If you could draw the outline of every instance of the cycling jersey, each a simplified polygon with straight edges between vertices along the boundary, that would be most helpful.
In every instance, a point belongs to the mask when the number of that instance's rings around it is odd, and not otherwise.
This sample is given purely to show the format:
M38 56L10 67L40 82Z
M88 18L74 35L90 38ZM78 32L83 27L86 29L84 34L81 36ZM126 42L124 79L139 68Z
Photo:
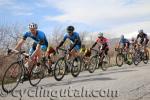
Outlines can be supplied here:
M81 45L81 41L78 33L76 32L72 32L74 33L70 36L67 32L64 36L64 41L68 38L74 43L77 38L78 40L77 45Z
M80 51L80 53L87 57L90 57L91 55L91 53L89 49L85 48L81 48Z
M126 42L127 44L128 49L130 44L129 40L128 40L124 38L125 39L121 39L119 42L120 45L121 43L124 48L126 46Z
M44 33L44 32L37 30L37 33L35 37L31 32L25 32L23 35L23 39L25 40L29 37L33 39L34 41L33 45L32 46L29 51L29 55L33 55L31 54L35 51L37 44L40 44L41 46L41 50L45 52L46 51L48 46L48 42L46 37Z
M80 53L85 53L87 50L87 48L81 48L80 51Z
M77 43L74 48L76 51L79 51L81 47L81 41L78 33L76 32L72 32L74 33L70 36L67 32L64 36L64 41L68 38L69 39L74 43L76 39L78 40Z
M121 44L131 43L128 41L130 40L125 39L123 39L118 42Z
M96 42L102 44L102 45L106 43L108 43L108 39L103 37L102 39L98 38L97 37Z
M137 40L139 38L143 39L147 39L147 34L143 33L144 34L138 34L137 36Z
M37 30L37 35L35 36L30 32L25 32L23 36L23 39L26 40L28 36L29 37L31 38L35 41L34 42L38 44L39 42L39 44L48 46L48 42L44 32Z
M147 45L149 40L147 34L143 33L144 34L139 34L137 35L137 39L140 38L141 40L140 39L140 44L144 44L143 43L145 39L145 45Z
M102 44L102 50L106 49L104 48L109 48L108 45L108 39L103 37L104 38L99 39L101 38L97 38L96 41L98 44Z

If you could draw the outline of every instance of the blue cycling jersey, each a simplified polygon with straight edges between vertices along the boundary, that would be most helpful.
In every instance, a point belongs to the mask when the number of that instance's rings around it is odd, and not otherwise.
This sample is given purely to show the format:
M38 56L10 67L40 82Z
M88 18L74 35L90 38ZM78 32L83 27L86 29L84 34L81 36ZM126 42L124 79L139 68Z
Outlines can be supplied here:
M121 39L119 43L122 44L131 43L126 39Z
M43 32L39 30L37 30L37 35L35 36L30 32L26 32L24 33L23 38L24 39L26 40L27 37L29 37L33 39L35 43L38 43L36 44L41 43L39 44L48 46L48 42L44 32Z
M81 41L78 33L77 32L73 32L72 36L70 36L67 32L64 36L64 41L68 38L74 43L77 38L78 40L77 45L81 45Z

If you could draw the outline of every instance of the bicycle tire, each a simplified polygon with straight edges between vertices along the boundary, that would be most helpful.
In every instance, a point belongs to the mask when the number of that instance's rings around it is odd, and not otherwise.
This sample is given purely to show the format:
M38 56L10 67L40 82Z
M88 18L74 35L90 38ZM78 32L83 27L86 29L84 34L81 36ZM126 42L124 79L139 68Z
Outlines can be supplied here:
M11 64L10 65L6 70L3 77L2 82L2 88L4 92L9 93L13 92L14 90L18 85L21 79L22 73L23 72L22 69L22 67L20 67L20 63L19 65L19 62L15 62ZM4 86L8 84L5 83L5 77L7 80L7 75L6 77L7 73L8 71L9 73L9 68L10 70L13 66L13 65L17 64L19 67L20 68L21 68L21 69L20 71L21 71L19 74L18 72L19 76L17 74L18 77L17 76L17 81L15 86L13 86L13 88L9 90ZM9 81L11 81L10 78ZM14 83L13 82L13 84L14 84Z
M88 69L89 73L93 73L95 70L97 66L98 62L98 57L96 56L92 56L90 59L90 64L88 65ZM91 66L91 62L95 59L95 63L94 66Z
M82 63L80 57L78 56L74 58L73 61L71 71L72 76L75 77L76 77L80 74L81 70ZM76 66L74 66L74 64L76 60L77 59L80 63L78 67ZM76 69L76 68L78 68L77 72Z
M122 67L124 60L123 54L119 53L118 55L117 53L116 60L116 64L118 67ZM122 59L120 64L119 64L117 59L120 58Z
M44 74L45 74L45 65L41 65L39 66L40 69L39 69L41 71L37 72L37 73L33 72L35 69L34 69L36 67L36 64L33 64L31 70L30 70L28 75L29 75L29 82L32 86L37 86L44 77ZM41 74L39 75L39 74ZM35 75L37 75L35 76ZM40 76L41 75L41 76ZM36 81L36 82L35 82Z
M64 58L64 57L60 58L59 58L56 63L54 69L54 76L55 80L60 81L62 80L66 72L66 62ZM61 77L59 77L61 78L57 77L57 73L56 70L59 68L59 72L60 74L60 70L61 70L59 65L58 64L61 62L59 61L63 61L65 65L64 66L65 70L64 68L64 72L61 73L63 73ZM56 67L58 66L58 68Z
M110 60L109 56L105 55L105 56L104 60L106 58L107 61L103 61L102 64L101 69L104 71L106 71L110 64ZM108 65L105 66L106 62Z

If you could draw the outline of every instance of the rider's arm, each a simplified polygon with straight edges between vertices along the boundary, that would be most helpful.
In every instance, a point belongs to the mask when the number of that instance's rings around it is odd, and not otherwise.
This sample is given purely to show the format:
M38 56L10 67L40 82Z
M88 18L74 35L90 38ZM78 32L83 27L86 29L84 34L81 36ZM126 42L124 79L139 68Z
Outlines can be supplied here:
M57 47L58 48L62 46L67 38L67 35L65 34L64 38L59 44Z
M96 46L97 42L95 42L92 46L91 48L94 48Z
M18 42L15 48L15 50L19 50L17 49L21 48L22 45L25 41L29 35L28 31L27 33L26 31L23 35L22 39Z
M15 50L19 50L17 49L21 48L22 44L26 41L23 39L21 39L17 44L15 48Z
M64 43L66 41L62 40L64 41L61 41L59 45L58 44L57 48L61 47Z
M136 44L139 37L140 37L138 33L136 40L135 41Z
M21 48L22 44L24 43L27 38L29 34L28 32L27 32L23 34L23 38L18 42L15 48L15 50L19 50L17 49Z

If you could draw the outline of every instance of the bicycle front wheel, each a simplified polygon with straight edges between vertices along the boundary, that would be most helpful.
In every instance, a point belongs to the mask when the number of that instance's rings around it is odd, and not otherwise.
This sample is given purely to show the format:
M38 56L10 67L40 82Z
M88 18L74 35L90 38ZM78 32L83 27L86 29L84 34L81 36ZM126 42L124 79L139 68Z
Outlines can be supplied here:
M109 56L105 55L105 56L102 63L101 69L104 71L106 71L110 64L110 60Z
M66 70L66 62L64 58L60 58L60 60L59 58L55 65L54 70L54 77L57 81L61 81L63 78L65 74Z
M124 59L123 54L119 54L121 53L117 54L116 58L116 62L117 66L121 67L123 65Z
M19 63L20 62L15 62L11 64L7 69L4 74L2 81L2 89L7 93L9 93L13 91L18 85L20 81L22 74L22 68Z
M143 58L144 65L145 64L147 64L149 59L149 52L147 51L145 52L144 53L142 58Z
M80 57L75 57L73 60L72 68L71 69L71 73L73 77L77 77L81 71L81 67L82 65Z
M90 62L88 66L88 69L90 73L93 73L95 70L97 66L98 62L98 57L96 56L92 56L90 60Z

